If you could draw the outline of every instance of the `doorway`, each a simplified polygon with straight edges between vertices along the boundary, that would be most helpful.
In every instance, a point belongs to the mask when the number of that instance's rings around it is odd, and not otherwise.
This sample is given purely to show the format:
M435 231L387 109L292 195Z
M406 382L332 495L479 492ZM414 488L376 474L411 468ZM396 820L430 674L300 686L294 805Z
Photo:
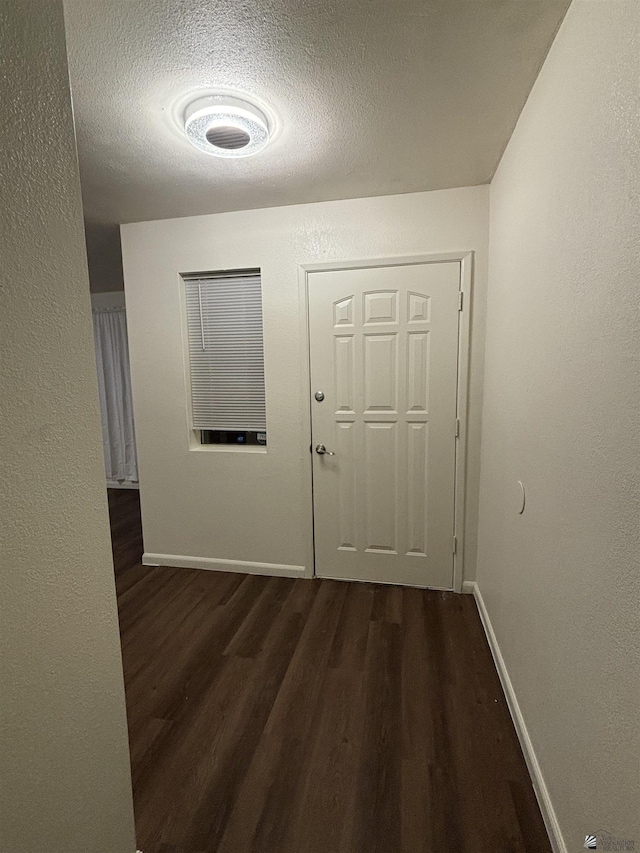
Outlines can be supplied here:
M461 439L460 378L464 373L462 340L468 333L468 323L461 323L463 289L462 258L420 262L399 262L353 268L307 269L315 574L320 577L450 589L458 587L455 570L460 494Z

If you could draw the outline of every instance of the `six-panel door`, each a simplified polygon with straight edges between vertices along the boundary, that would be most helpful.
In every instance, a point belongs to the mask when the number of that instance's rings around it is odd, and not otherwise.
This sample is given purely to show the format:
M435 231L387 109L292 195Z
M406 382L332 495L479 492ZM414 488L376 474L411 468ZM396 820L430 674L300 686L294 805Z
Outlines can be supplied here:
M460 262L441 262L365 269L313 272L309 274L309 306L315 553L317 576L447 588L452 588L453 562L455 441ZM316 453L316 445L324 445L333 455ZM314 396L319 390L325 395L320 403Z

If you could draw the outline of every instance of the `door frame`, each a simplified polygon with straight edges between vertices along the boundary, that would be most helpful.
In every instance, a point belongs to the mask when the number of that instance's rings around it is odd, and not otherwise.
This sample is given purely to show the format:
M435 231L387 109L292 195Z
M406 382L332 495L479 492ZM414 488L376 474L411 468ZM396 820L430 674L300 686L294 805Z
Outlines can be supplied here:
M462 308L459 312L456 414L459 424L459 435L456 443L454 477L454 534L456 545L453 555L453 591L461 593L464 577L464 541L467 473L467 447L471 317L473 300L473 273L474 251L393 256L356 260L298 264L300 322L301 326L302 400L303 438L300 451L309 459L309 464L304 466L303 492L308 506L308 570L306 576L315 578L314 517L313 492L313 461L311 453L311 366L309 312L309 275L314 272L378 268L448 262L460 262L460 291L462 295Z

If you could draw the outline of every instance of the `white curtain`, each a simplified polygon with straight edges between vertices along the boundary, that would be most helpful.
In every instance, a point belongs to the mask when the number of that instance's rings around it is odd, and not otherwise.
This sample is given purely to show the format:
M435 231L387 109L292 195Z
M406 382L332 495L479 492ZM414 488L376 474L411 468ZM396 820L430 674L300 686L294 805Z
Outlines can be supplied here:
M125 309L93 309L93 319L100 405L101 411L105 467L107 480L137 482L138 478L127 335Z

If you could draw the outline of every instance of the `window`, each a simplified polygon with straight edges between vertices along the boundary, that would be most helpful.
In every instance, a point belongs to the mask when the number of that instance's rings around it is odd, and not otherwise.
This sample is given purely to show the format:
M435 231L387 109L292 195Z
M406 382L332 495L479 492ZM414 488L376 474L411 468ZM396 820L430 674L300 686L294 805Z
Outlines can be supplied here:
M266 444L266 430L261 285L260 269L241 270L184 275L188 332L193 428L199 431L202 444Z

